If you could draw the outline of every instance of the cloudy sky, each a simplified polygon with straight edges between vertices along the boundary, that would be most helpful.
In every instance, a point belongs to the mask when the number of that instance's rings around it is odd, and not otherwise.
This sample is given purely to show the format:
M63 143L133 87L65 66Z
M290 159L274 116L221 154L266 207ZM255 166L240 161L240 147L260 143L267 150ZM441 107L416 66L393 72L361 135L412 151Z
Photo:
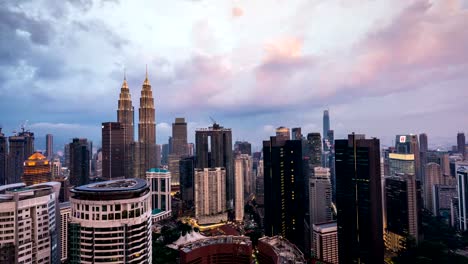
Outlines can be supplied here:
M157 120L157 143L165 143L171 132L170 125L175 117L185 117L189 123L189 140L193 140L194 128L209 126L211 117L221 124L233 129L233 138L250 141L257 146L275 132L274 128L281 125L292 127L301 126L306 133L322 130L321 118L324 109L330 109L332 126L339 138L353 131L381 138L383 144L390 144L396 133L428 133L431 146L455 144L457 131L468 131L468 1L448 0L386 0L170 0L113 0L91 1L20 0L0 1L0 123L8 136L27 119L29 128L40 138L36 147L41 149L44 135L51 132L56 138L56 148L73 137L87 137L100 144L100 122L116 120L117 99L125 67L135 109L139 106L139 97L147 63L155 100Z

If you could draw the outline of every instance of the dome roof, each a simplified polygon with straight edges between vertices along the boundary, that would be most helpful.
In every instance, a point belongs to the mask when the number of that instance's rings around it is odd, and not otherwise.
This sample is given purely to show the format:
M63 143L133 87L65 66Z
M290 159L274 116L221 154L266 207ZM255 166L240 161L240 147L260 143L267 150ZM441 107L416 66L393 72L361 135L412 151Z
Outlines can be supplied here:
M33 161L46 160L46 158L43 154L39 152L36 152L28 158L28 161Z

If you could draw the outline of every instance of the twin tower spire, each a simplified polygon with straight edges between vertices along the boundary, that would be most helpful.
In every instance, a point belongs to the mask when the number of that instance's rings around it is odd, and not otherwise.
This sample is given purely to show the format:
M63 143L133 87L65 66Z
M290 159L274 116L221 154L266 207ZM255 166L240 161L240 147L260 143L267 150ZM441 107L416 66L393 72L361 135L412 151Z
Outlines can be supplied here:
M139 112L138 135L138 140L134 143L134 109L131 98L130 91L126 78L126 73L124 73L124 80L121 89L118 102L117 121L125 128L125 143L133 145L132 149L133 169L133 177L144 178L147 170L156 167L156 131L155 114L154 99L152 93L151 86L148 77L148 70L146 69L145 79L142 86L141 92Z

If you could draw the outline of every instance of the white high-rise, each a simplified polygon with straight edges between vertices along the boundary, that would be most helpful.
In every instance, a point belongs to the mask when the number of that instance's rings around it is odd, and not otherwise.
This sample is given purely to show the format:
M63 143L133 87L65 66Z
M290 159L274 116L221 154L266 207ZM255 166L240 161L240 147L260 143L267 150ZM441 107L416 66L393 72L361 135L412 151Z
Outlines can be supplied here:
M309 183L309 199L310 221L310 225L331 221L332 217L331 202L331 190L332 188L330 178L330 168L316 167L314 169L314 176L310 178Z
M60 223L61 221L60 229L60 233L61 253L61 259L62 263L68 260L68 224L70 219L71 211L70 202L66 202L64 203L60 203L59 208L60 206Z
M226 207L226 172L224 168L217 167L215 168L195 169L195 177L194 181L195 185L195 217L198 219L199 223L215 223L223 220L227 220Z
M60 189L60 183L54 182L50 182L25 187L23 183L0 186L0 263L16 263L20 264L33 263L56 263L59 259L59 253L56 205Z
M338 258L338 243L337 222L327 222L329 223L313 224L312 251L315 258L326 263L337 264L339 263Z
M149 184L143 179L125 179L100 182L76 187L71 190L72 196L70 200L71 204L71 217L69 227L69 263L95 263L99 262L114 263L152 263L151 201Z
M252 171L252 158L247 154L240 154L235 157L234 163L235 181L235 221L242 221L244 216L244 210L245 200L256 191L253 188L254 184L253 183L254 181Z
M146 172L147 181L150 187L151 197L151 206L153 222L156 222L166 218L170 217L172 212L171 207L171 172L168 170L156 168L153 168Z
M458 199L459 203L458 206L459 214L458 212L459 220L458 220L460 231L468 231L468 219L467 215L468 211L468 206L465 202L468 198L468 188L467 190L468 182L468 162L456 162L456 175L458 186L457 184Z

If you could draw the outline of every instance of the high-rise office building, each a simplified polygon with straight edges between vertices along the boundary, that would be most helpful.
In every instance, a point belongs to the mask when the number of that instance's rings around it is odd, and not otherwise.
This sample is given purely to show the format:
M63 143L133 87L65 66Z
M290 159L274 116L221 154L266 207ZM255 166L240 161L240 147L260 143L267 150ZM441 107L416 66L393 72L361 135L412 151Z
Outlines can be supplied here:
M457 134L457 147L458 153L462 154L465 159L466 157L466 145L465 134L461 132Z
M7 169L6 184L16 183L20 182L20 177L23 175L24 161L34 153L34 133L27 131L22 131L17 135L9 137L9 152L8 156Z
M309 133L307 136L307 144L306 151L305 155L307 155L309 162L309 167L312 172L315 167L320 167L322 164L322 143L320 133Z
M46 137L46 149L45 156L49 159L51 159L52 158L54 154L53 149L53 135L51 134L47 134Z
M168 165L169 153L169 144L162 144L161 161L161 165Z
M128 178L132 178L132 171L127 169L132 166L131 160L126 158L130 158L126 152L129 149L125 146L126 134L126 130L124 124L117 122L107 122L102 124L102 178L105 180L114 180Z
M420 152L427 152L428 150L428 139L427 134L423 133L422 132L419 136L420 149L419 147Z
M195 144L193 143L188 143L188 154L186 155L190 156L194 156L195 152L194 153L195 149Z
M174 123L172 123L172 153L170 154L175 154L180 157L180 156L184 156L187 155L187 123L186 123L184 118L176 118Z
M326 144L328 140L327 136L330 129L330 121L329 112L328 110L324 110L323 115L323 134L322 132L324 144L324 151L328 151L328 145Z
M205 168L203 169L195 168L195 175L194 184L195 188L194 192L195 208L195 216L200 224L211 223L215 223L227 220L226 207L226 170L222 167L218 167L216 168Z
M68 259L68 224L70 220L71 215L71 211L70 202L59 203L60 213L60 234L61 262L65 264Z
M43 155L39 152L36 152L27 159L24 163L24 172L21 178L22 182L26 184L27 186L32 185L49 182L52 181L51 165L49 160Z
M264 177L264 203L265 213L264 222L265 234L269 236L281 235L304 250L304 220L307 203L305 199L305 182L303 172L303 167L302 142L298 140L286 140L281 136L271 137L269 141L263 141Z
M147 170L156 167L156 127L155 110L154 101L152 93L151 86L148 79L148 74L146 71L146 76L142 87L140 100L138 132L139 132L138 138L140 155L139 156L139 178L145 179L145 175Z
M421 210L420 197L421 191L419 182L415 180L415 174L400 174L395 176L390 176L385 178L386 227L385 234L385 244L387 248L395 252L401 250L407 235L410 235L418 244L419 238L421 218L420 211Z
M456 174L457 180L458 186L457 184L458 200L459 204L458 205L458 216L459 230L464 231L468 231L468 202L467 204L468 198L468 162L456 162Z
M421 170L420 169L421 165L419 145L418 136L413 134L409 134L411 135L397 135L396 137L395 152L398 154L414 154L414 161L416 180L422 181L423 185L424 184L424 180L421 174Z
M416 173L414 154L405 154L389 153L389 175L386 176L394 176L401 173L406 174L410 174L415 175Z
M419 145L420 156L420 168L416 168L420 170L420 175L424 178L426 174L425 170L425 166L428 162L427 161L428 143L428 139L427 134L423 133L419 135L419 140L420 146Z
M132 156L131 149L131 145L134 140L134 108L132 104L131 93L130 95L130 90L127 83L126 76L124 76L124 80L120 91L118 103L117 116L117 121L122 128L123 132L123 140L122 144L125 149L123 151L126 155L127 162L132 159L131 154Z
M6 184L7 176L7 162L8 154L7 137L2 133L2 129L0 126L0 185L4 185Z
M382 202L380 159L380 148L378 139L365 139L364 135L351 134L347 139L335 141L336 173L336 199L338 232L339 254L339 259L340 263L383 263L384 257Z
M453 186L443 185L438 184L433 186L432 192L433 194L433 207L435 216L440 216L448 220L450 219L450 214L451 202L453 198L457 197L457 187Z
M158 168L162 166L161 160L162 158L162 151L161 146L160 144L156 144L156 167L158 167Z
M310 221L310 225L326 222L332 221L331 198L331 191L330 170L329 168L315 167L313 176L309 179L309 205Z
M179 156L175 154L169 154L168 159L168 168L171 173L172 181L172 185L179 186L180 184L180 177L179 166L180 156Z
M147 182L150 187L151 197L151 206L153 221L154 222L170 217L172 213L171 204L171 174L168 170L157 168L152 168L146 172Z
M460 226L459 219L460 221L459 215L460 211L459 210L459 200L458 196L453 198L452 197L450 209L451 214L450 215L450 226L454 228L456 229L454 230L460 230Z
M252 155L251 145L252 144L246 141L236 141L234 145L234 152L237 154L246 154L250 156Z
M0 186L0 223L0 263L37 263L43 264L60 262L60 249L58 233L58 210L56 202L59 194L60 184L55 182L50 182L41 184L29 186L22 183Z
M151 200L148 182L142 179L126 179L101 182L72 188L71 207L71 217L69 225L69 263L73 264L84 263L111 263L152 263ZM88 251L86 247L93 249Z
M290 132L289 128L288 128L281 126L276 129L276 137L278 141L282 141L291 140Z
M238 154L235 158L235 165L234 169L236 182L238 178L242 178L243 184L243 193L244 201L246 201L251 195L255 194L255 179L253 175L253 164L252 157L247 154Z
M437 214L434 207L433 206L433 189L434 185L441 184L443 183L443 177L441 167L438 163L430 163L426 164L425 169L425 173L426 173L425 177L424 190L424 202L425 208L431 212L435 215Z
M292 140L302 140L303 138L301 127L296 127L298 128L292 128Z
M69 144L65 144L64 147L64 167L65 167L69 168L70 166L70 146Z
M226 187L225 185L227 208L232 210L234 207L234 183L233 161L232 134L231 129L224 128L215 122L213 125L207 129L197 129L195 134L196 146L196 168L200 169L209 168L224 167L226 176Z
M335 264L339 264L338 251L338 246L337 223L335 222L324 222L326 223L314 224L313 229L312 248L313 258L326 263Z
M90 168L89 170L90 152L89 147L87 139L74 138L69 145L70 155L70 167L69 165L70 175L69 180L71 186L79 186L87 184L89 182Z
M195 156L190 156L188 157L184 157L179 161L180 181L180 187L181 197L184 202L189 206L193 205L194 199L194 185L195 163Z

